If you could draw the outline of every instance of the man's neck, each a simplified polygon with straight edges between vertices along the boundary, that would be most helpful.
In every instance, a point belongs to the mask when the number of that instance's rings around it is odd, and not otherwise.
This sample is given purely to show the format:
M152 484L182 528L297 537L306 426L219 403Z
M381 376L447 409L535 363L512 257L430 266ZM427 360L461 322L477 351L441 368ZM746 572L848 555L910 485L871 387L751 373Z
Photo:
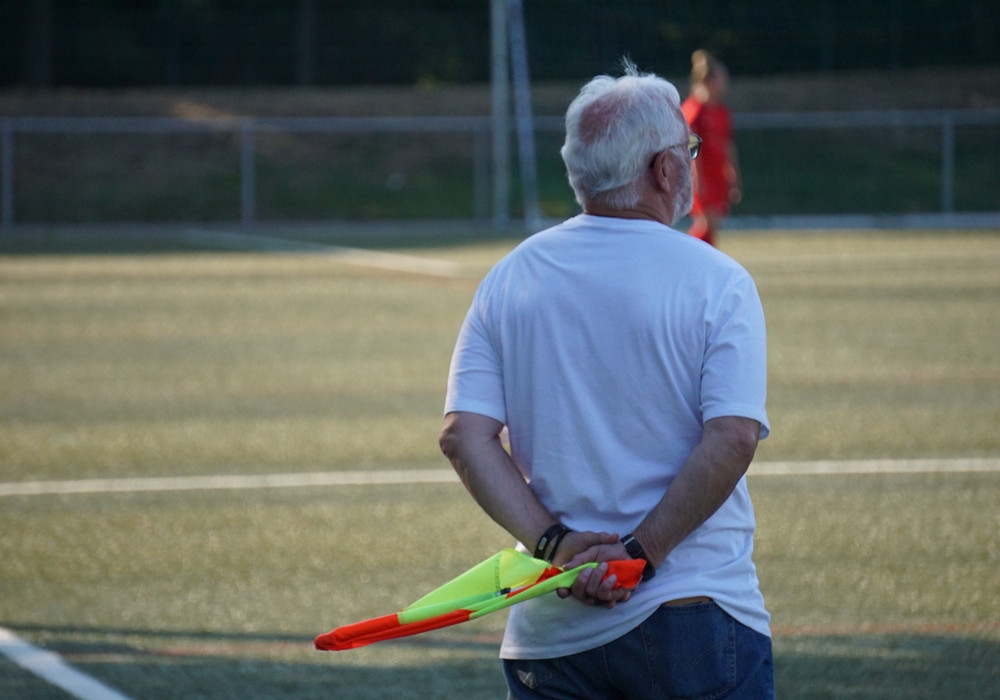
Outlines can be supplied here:
M644 205L641 203L635 207L622 209L617 209L595 205L586 205L584 208L584 213L589 215L615 218L651 220L669 226L673 223L668 218L664 212L658 211L656 208Z

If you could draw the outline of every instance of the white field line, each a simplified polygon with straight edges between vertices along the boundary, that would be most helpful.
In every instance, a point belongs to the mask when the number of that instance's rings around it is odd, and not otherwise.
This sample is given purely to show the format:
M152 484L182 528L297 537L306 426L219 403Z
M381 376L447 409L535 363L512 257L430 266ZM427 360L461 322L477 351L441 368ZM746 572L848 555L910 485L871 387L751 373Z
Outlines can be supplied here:
M130 700L127 696L74 669L65 663L60 656L52 652L36 647L22 640L7 629L0 627L0 653L23 669L32 673L80 700Z
M800 475L893 474L926 473L985 472L1000 471L1000 458L959 458L953 459L876 460L808 461L770 462L753 463L748 474L760 476Z
M314 472L283 474L158 477L8 482L0 484L0 497L50 495L177 491L270 489L302 487L368 485L391 485L425 483L459 483L452 469L425 469L421 470L393 470ZM941 473L1000 471L1000 457L961 459L873 460L790 462L769 462L753 463L749 473L754 476Z
M457 277L458 265L451 261L379 251L254 235L192 229L185 233L185 239L188 243L205 244L237 250L324 254L343 263L399 272L449 278Z
M14 482L0 483L0 496L62 495L67 494L215 490L267 489L301 487L459 482L452 469L390 470L322 472L279 474L128 478Z

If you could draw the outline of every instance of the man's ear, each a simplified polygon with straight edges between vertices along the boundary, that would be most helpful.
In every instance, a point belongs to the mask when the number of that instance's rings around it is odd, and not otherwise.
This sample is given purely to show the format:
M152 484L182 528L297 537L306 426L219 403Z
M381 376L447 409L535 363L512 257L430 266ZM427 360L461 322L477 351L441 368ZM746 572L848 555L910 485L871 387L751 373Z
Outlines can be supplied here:
M658 190L669 193L673 190L671 185L672 173L676 166L669 149L665 149L657 154L654 158L651 170L655 185Z

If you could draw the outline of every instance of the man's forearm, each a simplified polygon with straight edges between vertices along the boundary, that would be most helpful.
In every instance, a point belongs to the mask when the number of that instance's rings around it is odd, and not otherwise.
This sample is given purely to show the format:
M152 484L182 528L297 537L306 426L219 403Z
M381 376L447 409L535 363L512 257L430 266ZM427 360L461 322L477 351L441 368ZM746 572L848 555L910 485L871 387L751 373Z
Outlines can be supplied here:
M661 501L646 517L633 533L654 565L659 566L676 546L715 513L729 497L746 471L753 457L759 432L759 423L746 418L726 417L711 420L706 423L703 439L694 449Z
M467 413L453 413L448 415L440 440L441 449L452 464L466 488L478 504L493 520L528 547L535 547L537 539L555 520L539 501L500 442L499 435L503 425L497 421L482 415Z

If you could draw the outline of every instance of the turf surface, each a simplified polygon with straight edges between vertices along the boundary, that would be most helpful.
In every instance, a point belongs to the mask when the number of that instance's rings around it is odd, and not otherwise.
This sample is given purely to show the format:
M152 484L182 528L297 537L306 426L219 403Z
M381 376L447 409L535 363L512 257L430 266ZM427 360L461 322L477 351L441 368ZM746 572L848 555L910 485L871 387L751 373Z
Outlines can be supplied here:
M457 263L457 277L402 275L314 255L0 256L0 462L4 481L445 467L435 447L450 348L477 280L510 242L404 251ZM222 491L15 497L0 498L0 624L134 698L316 697L411 698L503 697L503 684L496 659L502 615L407 640L334 655L310 650L311 637L343 623L394 610L509 543L455 483ZM752 271L761 289L769 324L771 437L762 444L757 460L1000 457L1000 323L1000 241L995 234L822 233L724 236L723 247ZM756 557L774 625L779 698L874 698L991 697L1000 683L1000 473L750 477L759 523ZM0 697L53 698L66 696L0 657Z

